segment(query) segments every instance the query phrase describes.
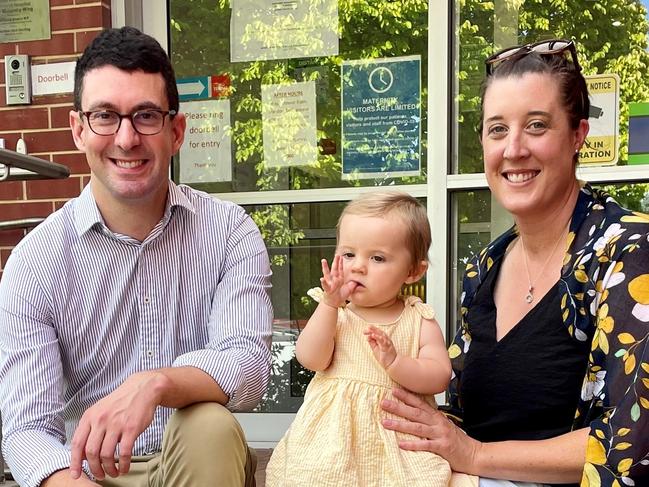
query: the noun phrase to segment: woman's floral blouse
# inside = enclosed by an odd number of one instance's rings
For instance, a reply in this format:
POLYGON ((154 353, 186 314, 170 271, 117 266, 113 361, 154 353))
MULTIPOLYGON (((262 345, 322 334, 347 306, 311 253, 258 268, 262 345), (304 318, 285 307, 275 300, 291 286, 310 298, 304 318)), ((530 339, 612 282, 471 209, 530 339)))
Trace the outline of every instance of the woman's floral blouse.
MULTIPOLYGON (((581 486, 632 486, 649 485, 649 216, 623 209, 608 194, 583 185, 571 221, 566 254, 559 284, 563 320, 567 330, 576 340, 592 342, 587 371, 572 429, 591 428, 581 486)), ((461 326, 449 350, 454 371, 450 389, 451 415, 462 417, 462 399, 458 394, 465 356, 471 345, 471 339, 466 320, 468 310, 479 286, 483 282, 493 263, 502 257, 511 241, 518 235, 514 227, 494 241, 468 264, 465 272, 461 308, 461 326)))

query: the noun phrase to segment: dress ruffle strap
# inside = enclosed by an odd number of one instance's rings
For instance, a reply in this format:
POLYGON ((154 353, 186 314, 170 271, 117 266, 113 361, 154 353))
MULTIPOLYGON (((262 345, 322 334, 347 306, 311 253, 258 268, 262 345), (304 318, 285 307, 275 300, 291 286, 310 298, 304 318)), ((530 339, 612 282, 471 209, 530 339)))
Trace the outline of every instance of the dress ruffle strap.
POLYGON ((412 306, 423 318, 431 320, 435 317, 435 313, 433 309, 430 305, 423 303, 419 297, 410 295, 406 297, 405 302, 405 306, 412 306))
POLYGON ((320 303, 324 296, 324 291, 319 287, 315 287, 313 288, 312 288, 307 291, 307 295, 317 302, 320 303))

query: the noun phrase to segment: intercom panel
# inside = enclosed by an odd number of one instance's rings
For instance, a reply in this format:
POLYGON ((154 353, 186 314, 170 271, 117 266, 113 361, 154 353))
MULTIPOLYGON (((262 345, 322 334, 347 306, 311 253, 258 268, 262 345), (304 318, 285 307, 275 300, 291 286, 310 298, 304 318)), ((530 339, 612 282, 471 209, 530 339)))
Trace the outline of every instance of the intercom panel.
POLYGON ((31 104, 31 67, 28 55, 9 55, 4 57, 5 61, 6 104, 8 105, 31 104))

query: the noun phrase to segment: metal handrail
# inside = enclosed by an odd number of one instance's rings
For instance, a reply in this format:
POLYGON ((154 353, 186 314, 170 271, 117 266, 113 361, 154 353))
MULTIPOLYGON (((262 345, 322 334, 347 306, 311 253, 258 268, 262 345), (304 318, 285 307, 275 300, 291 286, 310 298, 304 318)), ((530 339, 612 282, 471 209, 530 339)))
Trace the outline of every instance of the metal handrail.
POLYGON ((41 217, 35 217, 33 218, 28 218, 15 220, 5 221, 0 221, 0 231, 4 230, 23 229, 29 229, 33 228, 45 220, 45 218, 41 217))
POLYGON ((22 154, 6 149, 0 148, 0 164, 4 166, 2 172, 0 172, 0 181, 12 180, 37 179, 49 178, 54 179, 60 179, 67 178, 70 174, 69 167, 29 155, 22 154), (27 174, 11 175, 11 168, 14 167, 24 169, 32 172, 35 175, 27 174))

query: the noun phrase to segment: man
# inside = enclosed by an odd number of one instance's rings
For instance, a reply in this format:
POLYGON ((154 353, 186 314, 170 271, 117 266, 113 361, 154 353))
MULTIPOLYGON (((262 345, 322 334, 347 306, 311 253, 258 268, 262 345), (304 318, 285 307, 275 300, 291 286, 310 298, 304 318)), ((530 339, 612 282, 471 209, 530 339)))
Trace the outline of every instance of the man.
POLYGON ((75 145, 87 155, 92 177, 83 192, 28 235, 13 251, 0 284, 0 401, 3 424, 3 452, 16 478, 22 486, 237 486, 253 484, 252 462, 242 431, 229 410, 254 408, 265 390, 269 374, 271 318, 269 261, 259 231, 241 208, 168 181, 170 157, 181 147, 187 122, 180 112, 173 70, 165 52, 155 40, 131 27, 101 32, 80 58, 75 72, 75 110, 69 114, 75 145))

